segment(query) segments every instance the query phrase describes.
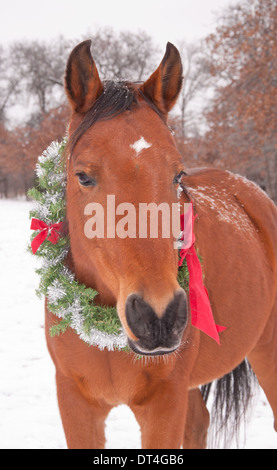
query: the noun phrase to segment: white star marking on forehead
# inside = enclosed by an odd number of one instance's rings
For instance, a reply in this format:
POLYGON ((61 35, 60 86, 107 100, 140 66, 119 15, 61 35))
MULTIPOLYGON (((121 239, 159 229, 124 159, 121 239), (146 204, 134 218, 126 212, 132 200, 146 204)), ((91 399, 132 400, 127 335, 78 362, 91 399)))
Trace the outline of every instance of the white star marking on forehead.
POLYGON ((134 149, 136 153, 136 156, 138 156, 142 150, 146 149, 152 146, 152 144, 148 143, 144 138, 142 135, 139 140, 130 145, 130 148, 134 149))

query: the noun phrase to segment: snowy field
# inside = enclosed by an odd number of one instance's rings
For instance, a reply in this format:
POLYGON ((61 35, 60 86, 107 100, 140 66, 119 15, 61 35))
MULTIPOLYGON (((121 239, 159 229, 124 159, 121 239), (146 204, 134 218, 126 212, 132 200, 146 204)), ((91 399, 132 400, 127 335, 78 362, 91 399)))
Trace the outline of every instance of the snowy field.
MULTIPOLYGON (((44 333, 44 321, 43 302, 36 298, 35 291, 38 284, 38 278, 34 272, 36 259, 26 252, 30 234, 28 214, 32 203, 24 201, 0 201, 0 267, 1 303, 0 352, 0 449, 65 449, 66 445, 58 409, 56 397, 54 368, 46 348, 44 333)), ((259 392, 243 437, 240 443, 240 448, 251 449, 277 449, 277 435, 273 429, 273 417, 272 412, 262 392, 259 392)), ((140 434, 138 426, 130 410, 123 405, 112 410, 107 420, 106 434, 107 438, 107 449, 140 449, 140 434)))

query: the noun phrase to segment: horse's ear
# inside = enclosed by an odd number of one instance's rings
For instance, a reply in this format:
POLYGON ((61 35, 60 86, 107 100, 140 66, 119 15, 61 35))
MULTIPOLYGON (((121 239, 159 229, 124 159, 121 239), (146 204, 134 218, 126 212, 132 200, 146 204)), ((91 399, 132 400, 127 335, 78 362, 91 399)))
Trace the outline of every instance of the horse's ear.
POLYGON ((141 87, 141 90, 144 95, 151 100, 162 113, 167 114, 175 104, 182 86, 182 63, 178 49, 172 44, 168 42, 167 45, 165 54, 158 68, 141 87))
POLYGON ((103 90, 103 86, 100 80, 98 72, 90 51, 91 45, 91 40, 86 40, 75 47, 72 51, 68 59, 65 75, 65 88, 69 102, 73 110, 80 113, 85 113, 91 108, 97 98, 99 97, 103 90))

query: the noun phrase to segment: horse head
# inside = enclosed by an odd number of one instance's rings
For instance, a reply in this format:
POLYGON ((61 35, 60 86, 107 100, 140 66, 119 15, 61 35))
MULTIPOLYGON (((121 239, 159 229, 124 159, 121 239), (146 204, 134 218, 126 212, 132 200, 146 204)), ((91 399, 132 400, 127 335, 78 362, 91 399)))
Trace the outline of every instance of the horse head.
MULTIPOLYGON (((142 207, 154 208, 169 207, 178 203, 178 178, 183 166, 171 132, 167 125, 167 115, 175 103, 182 85, 182 67, 179 51, 168 42, 165 54, 158 68, 144 83, 101 81, 91 53, 91 41, 84 41, 71 52, 68 60, 65 77, 65 88, 72 112, 69 128, 69 138, 67 162, 67 215, 69 226, 72 260, 77 278, 88 286, 94 287, 99 293, 99 302, 116 306, 120 320, 127 335, 130 347, 140 354, 158 355, 169 353, 177 349, 187 336, 188 311, 186 294, 177 281, 178 251, 173 247, 175 239, 171 232, 165 236, 159 223, 156 236, 149 236, 149 227, 141 228, 142 207)), ((149 211, 144 219, 144 223, 149 222, 149 211)))

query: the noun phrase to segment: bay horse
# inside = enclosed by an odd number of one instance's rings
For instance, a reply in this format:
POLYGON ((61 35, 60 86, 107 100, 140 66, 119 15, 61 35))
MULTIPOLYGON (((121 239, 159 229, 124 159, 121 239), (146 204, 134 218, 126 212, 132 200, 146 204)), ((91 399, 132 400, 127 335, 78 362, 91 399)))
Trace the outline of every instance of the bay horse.
MULTIPOLYGON (((99 349, 84 343, 71 328, 57 337, 50 337, 48 332, 56 317, 46 308, 46 332, 48 348, 55 365, 58 402, 68 447, 97 449, 105 447, 105 420, 112 408, 120 404, 127 404, 133 412, 141 428, 141 448, 206 448, 209 414, 199 387, 225 377, 242 377, 242 363, 247 359, 267 397, 273 411, 277 430, 277 278, 276 271, 277 249, 277 210, 273 202, 253 183, 228 171, 216 169, 186 170, 167 123, 167 115, 176 102, 182 85, 182 65, 178 50, 169 42, 161 64, 144 83, 101 81, 91 53, 91 41, 85 41, 75 47, 69 56, 65 74, 65 89, 72 111, 67 152, 67 218, 70 241, 70 252, 67 262, 79 281, 99 292, 98 303, 116 307, 120 321, 128 339, 131 351, 99 349), (189 303, 185 292, 177 282, 178 250, 173 249, 173 237, 141 238, 87 238, 84 233, 84 207, 93 200, 106 207, 106 195, 115 195, 119 203, 128 201, 137 207, 140 202, 177 203, 177 175, 182 184, 181 203, 193 201, 197 217, 194 224, 195 244, 201 257, 205 283, 216 323, 227 327, 220 335, 220 345, 191 324, 189 303), (136 360, 132 349, 146 359, 136 360)), ((234 389, 225 399, 231 401, 236 399, 234 389)))

